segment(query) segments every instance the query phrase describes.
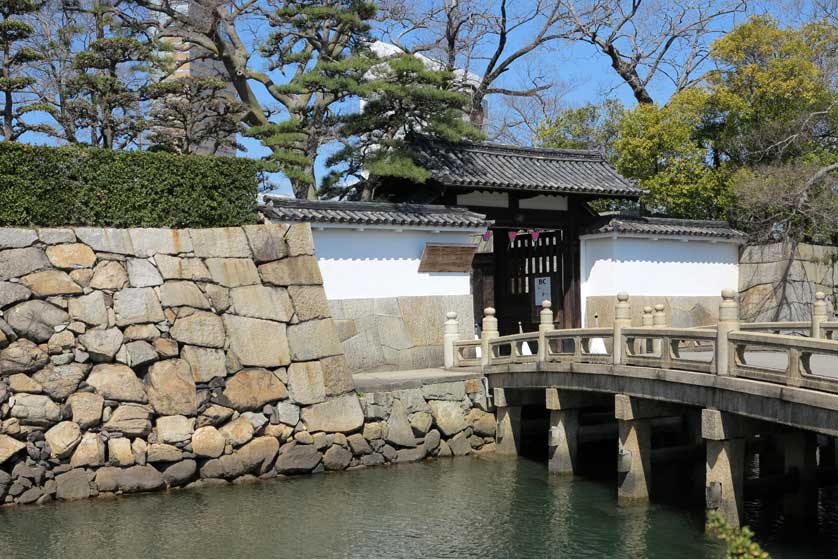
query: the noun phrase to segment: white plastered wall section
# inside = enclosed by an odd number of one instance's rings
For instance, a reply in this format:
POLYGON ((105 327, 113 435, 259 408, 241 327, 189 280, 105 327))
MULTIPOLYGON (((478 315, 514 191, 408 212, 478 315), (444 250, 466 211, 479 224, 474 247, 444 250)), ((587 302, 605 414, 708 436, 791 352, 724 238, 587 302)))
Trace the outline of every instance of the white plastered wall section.
POLYGON ((404 230, 366 228, 362 230, 347 228, 320 228, 313 224, 316 257, 320 266, 327 298, 331 300, 380 298, 418 296, 470 295, 470 282, 469 273, 419 273, 418 268, 426 243, 463 244, 474 244, 474 233, 458 231, 404 230))
POLYGON ((737 288, 739 275, 738 243, 719 240, 674 237, 591 235, 581 237, 580 249, 581 269, 581 297, 583 326, 592 326, 585 323, 587 301, 589 297, 604 296, 614 296, 620 292, 626 292, 633 296, 680 297, 718 296, 723 288, 737 288))

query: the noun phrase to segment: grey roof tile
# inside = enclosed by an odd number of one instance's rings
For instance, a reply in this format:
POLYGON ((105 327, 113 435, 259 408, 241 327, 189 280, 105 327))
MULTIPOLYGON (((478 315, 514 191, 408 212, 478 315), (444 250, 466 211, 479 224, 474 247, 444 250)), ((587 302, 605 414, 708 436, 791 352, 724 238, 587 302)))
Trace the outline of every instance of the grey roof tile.
POLYGON ((480 228, 488 226, 491 222, 486 220, 486 216, 463 208, 434 205, 374 202, 322 201, 303 200, 274 196, 265 196, 266 203, 258 208, 264 215, 275 221, 370 225, 389 225, 429 227, 480 228))
POLYGON ((737 240, 745 242, 746 238, 745 234, 734 229, 726 222, 720 221, 679 219, 671 218, 621 215, 614 216, 604 216, 593 226, 588 229, 586 233, 634 233, 654 235, 688 236, 737 240))
POLYGON ((436 141, 420 140, 413 143, 418 155, 418 162, 429 171, 433 180, 447 186, 491 190, 525 191, 529 192, 594 194, 627 197, 638 197, 644 192, 631 181, 623 177, 596 151, 515 147, 501 144, 463 142, 454 144, 436 141))

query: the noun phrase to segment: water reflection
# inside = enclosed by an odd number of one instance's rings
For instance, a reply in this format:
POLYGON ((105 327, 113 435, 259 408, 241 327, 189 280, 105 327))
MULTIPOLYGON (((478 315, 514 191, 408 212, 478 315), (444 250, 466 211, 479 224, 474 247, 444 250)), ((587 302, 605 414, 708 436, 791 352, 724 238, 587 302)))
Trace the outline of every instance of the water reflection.
MULTIPOLYGON (((84 557, 94 559, 197 557, 203 559, 248 557, 329 558, 586 558, 720 559, 723 555, 721 548, 703 536, 703 517, 700 509, 657 505, 617 507, 614 481, 549 476, 543 463, 497 456, 432 462, 238 486, 26 508, 0 510, 0 558, 84 557)), ((769 506, 751 507, 748 513, 777 559, 831 556, 838 530, 835 505, 821 505, 821 528, 834 535, 810 534, 808 545, 788 545, 780 538, 772 539, 772 523, 779 522, 769 506)))

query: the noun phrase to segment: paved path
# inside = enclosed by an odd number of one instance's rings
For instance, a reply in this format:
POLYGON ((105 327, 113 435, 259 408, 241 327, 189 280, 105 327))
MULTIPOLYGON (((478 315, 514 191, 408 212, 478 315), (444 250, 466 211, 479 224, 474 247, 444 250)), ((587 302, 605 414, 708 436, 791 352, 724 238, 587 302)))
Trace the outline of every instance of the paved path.
POLYGON ((376 372, 355 373, 353 377, 357 389, 363 392, 374 392, 389 391, 420 387, 427 384, 456 381, 471 378, 478 378, 483 375, 476 373, 450 372, 440 368, 429 368, 425 369, 376 372))

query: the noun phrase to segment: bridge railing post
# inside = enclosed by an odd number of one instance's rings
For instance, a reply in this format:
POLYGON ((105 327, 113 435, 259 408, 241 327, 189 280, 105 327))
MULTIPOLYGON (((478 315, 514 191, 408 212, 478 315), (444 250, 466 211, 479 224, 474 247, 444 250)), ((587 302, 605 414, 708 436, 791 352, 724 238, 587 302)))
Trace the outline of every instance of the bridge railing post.
MULTIPOLYGON (((654 305, 653 310, 653 327, 658 328, 665 328, 667 324, 665 308, 666 310, 665 304, 659 303, 654 305)), ((668 348, 664 348, 663 339, 659 338, 654 338, 652 345, 652 350, 653 354, 658 355, 663 361, 667 356, 664 352, 668 348)))
POLYGON ((489 341, 500 336, 498 328, 498 321, 495 315, 496 313, 495 309, 491 307, 484 308, 484 317, 482 321, 481 350, 481 361, 484 366, 488 365, 491 360, 491 350, 489 341))
POLYGON ((613 347, 612 351, 613 363, 618 365, 623 362, 623 354, 625 349, 622 338, 622 330, 631 326, 631 310, 628 293, 622 292, 617 294, 617 301, 615 308, 613 327, 613 347))
POLYGON ((739 329, 739 313, 738 304, 736 300, 736 291, 728 288, 722 290, 721 294, 722 298, 719 309, 719 318, 717 330, 716 353, 716 374, 726 376, 731 375, 735 364, 734 352, 728 341, 728 334, 733 331, 739 329))
MULTIPOLYGON (((654 310, 652 306, 644 306, 641 318, 641 326, 644 327, 651 328, 654 324, 654 318, 653 316, 654 310)), ((650 338, 644 338, 641 343, 642 343, 641 352, 647 354, 653 353, 653 340, 650 338)))
POLYGON ((455 351, 454 344, 459 338, 459 325, 458 316, 456 312, 451 311, 446 314, 446 319, 444 323, 443 341, 444 363, 445 368, 448 369, 455 367, 455 351))
POLYGON ((828 313, 826 300, 824 292, 816 292, 811 315, 811 329, 810 336, 813 338, 823 338, 822 323, 828 321, 828 313))
POLYGON ((554 322, 554 314, 552 310, 552 303, 548 300, 542 301, 542 309, 539 315, 540 320, 539 324, 538 353, 538 361, 545 361, 547 354, 547 342, 545 333, 555 329, 554 322))

